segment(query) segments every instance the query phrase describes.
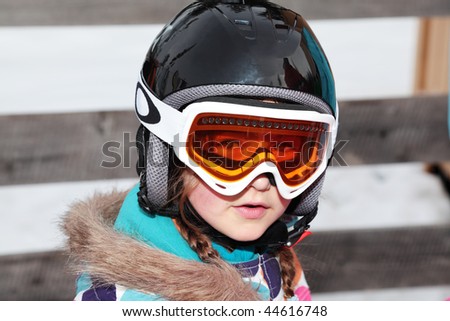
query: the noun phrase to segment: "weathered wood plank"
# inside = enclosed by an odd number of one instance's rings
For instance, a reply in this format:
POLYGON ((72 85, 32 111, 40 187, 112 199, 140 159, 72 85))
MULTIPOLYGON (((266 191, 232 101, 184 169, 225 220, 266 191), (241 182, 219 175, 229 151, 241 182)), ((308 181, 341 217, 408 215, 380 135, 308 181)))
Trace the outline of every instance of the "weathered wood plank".
POLYGON ((450 160, 450 141, 448 137, 447 120, 447 95, 438 95, 434 96, 416 96, 412 98, 340 102, 340 124, 338 138, 337 153, 334 164, 341 164, 345 163, 349 165, 386 163, 407 162, 415 161, 422 162, 430 162, 450 160))
MULTIPOLYGON (((134 145, 135 132, 138 126, 138 122, 130 106, 130 111, 82 113, 0 116, 0 185, 105 179, 135 177, 136 149, 134 145)), ((333 164, 337 166, 402 162, 434 162, 450 160, 450 143, 448 136, 446 117, 447 113, 447 95, 383 100, 341 102, 340 125, 337 147, 333 164)))
MULTIPOLYGON (((442 285, 450 284, 450 226, 382 230, 368 230, 337 232, 318 232, 307 238, 295 249, 301 261, 313 293, 422 286, 442 285)), ((61 252, 55 252, 13 255, 0 257, 0 300, 72 300, 75 293, 75 276, 70 273, 67 264, 67 257, 61 252)))
POLYGON ((364 230, 340 232, 325 232, 317 233, 304 240, 303 244, 296 248, 313 292, 324 292, 407 287, 441 285, 450 284, 450 226, 443 226, 439 227, 431 227, 373 230, 364 230))
POLYGON ((131 108, 126 112, 103 112, 64 114, 50 114, 11 116, 0 117, 0 172, 0 185, 48 182, 75 181, 116 178, 126 178, 136 176, 135 166, 137 157, 134 145, 135 132, 138 127, 138 122, 131 108), (109 142, 113 142, 106 155, 101 150, 109 142))
POLYGON ((12 301, 16 300, 23 301, 56 301, 73 300, 75 291, 75 280, 76 276, 71 273, 66 265, 68 258, 62 251, 54 251, 52 252, 0 256, 0 300, 5 301, 12 301))
MULTIPOLYGON (((110 24, 140 24, 165 23, 179 11, 194 0, 179 0, 175 1, 157 0, 148 1, 144 0, 113 1, 108 0, 0 0, 0 25, 7 26, 36 25, 87 25, 110 24)), ((394 1, 386 0, 373 1, 369 0, 325 0, 321 1, 297 0, 274 0, 273 2, 289 7, 302 14, 308 19, 326 19, 401 16, 423 16, 450 15, 450 2, 446 0, 398 0, 394 1)))

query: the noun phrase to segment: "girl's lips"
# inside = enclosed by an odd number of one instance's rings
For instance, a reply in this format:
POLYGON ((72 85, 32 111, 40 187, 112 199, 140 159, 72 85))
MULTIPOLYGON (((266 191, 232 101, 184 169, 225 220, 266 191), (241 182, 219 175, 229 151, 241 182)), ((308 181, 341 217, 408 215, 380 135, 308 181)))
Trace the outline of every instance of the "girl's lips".
POLYGON ((268 207, 263 204, 243 204, 245 205, 234 206, 234 208, 240 216, 246 219, 258 219, 264 216, 265 213, 268 207))

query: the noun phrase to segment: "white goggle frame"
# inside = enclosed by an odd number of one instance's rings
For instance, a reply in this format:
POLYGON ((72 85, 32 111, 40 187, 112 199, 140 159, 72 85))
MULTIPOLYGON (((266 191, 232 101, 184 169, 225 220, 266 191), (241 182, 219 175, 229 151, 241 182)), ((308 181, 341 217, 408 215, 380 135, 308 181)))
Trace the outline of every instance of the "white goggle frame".
POLYGON ((165 142, 172 146, 178 158, 191 169, 209 186, 215 191, 225 196, 236 195, 242 191, 258 176, 265 173, 271 173, 274 177, 277 188, 282 197, 286 199, 293 199, 307 189, 325 170, 327 166, 327 160, 331 157, 336 139, 337 123, 333 115, 325 114, 314 111, 277 109, 275 103, 273 108, 251 106, 231 103, 207 101, 191 103, 181 112, 156 98, 139 78, 136 90, 135 104, 137 116, 144 127, 165 142), (267 161, 260 164, 241 179, 232 182, 224 181, 213 176, 189 157, 186 144, 189 133, 193 121, 200 113, 214 113, 215 110, 219 114, 254 116, 276 118, 282 120, 300 120, 327 123, 331 129, 331 140, 328 144, 325 157, 311 177, 304 182, 296 186, 289 186, 283 180, 276 165, 267 161))

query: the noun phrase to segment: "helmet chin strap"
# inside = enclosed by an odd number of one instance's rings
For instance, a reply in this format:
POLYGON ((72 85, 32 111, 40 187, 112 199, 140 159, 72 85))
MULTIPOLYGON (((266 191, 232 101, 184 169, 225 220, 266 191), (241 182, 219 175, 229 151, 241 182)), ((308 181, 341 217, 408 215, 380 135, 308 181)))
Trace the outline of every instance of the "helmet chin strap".
POLYGON ((292 247, 299 243, 303 238, 303 237, 307 236, 307 231, 310 227, 310 222, 314 219, 317 214, 318 210, 318 202, 315 207, 311 212, 304 216, 294 224, 293 228, 289 233, 288 240, 285 245, 285 246, 290 247, 292 247))

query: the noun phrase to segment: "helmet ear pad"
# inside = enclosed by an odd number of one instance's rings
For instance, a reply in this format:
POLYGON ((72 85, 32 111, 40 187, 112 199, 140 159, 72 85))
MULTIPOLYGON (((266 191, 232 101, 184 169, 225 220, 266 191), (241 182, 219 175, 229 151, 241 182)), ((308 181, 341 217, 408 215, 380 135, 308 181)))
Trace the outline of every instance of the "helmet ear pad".
POLYGON ((184 166, 181 162, 177 160, 170 146, 158 137, 141 125, 138 129, 136 136, 136 142, 138 153, 138 160, 136 168, 140 178, 140 188, 138 194, 139 205, 149 214, 160 214, 170 216, 175 216, 179 212, 176 200, 171 201, 170 178, 174 178, 175 171, 184 166))

